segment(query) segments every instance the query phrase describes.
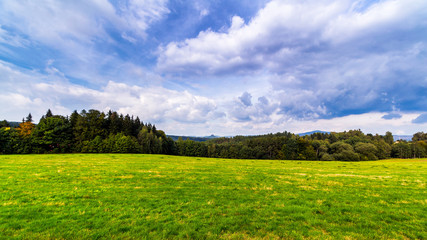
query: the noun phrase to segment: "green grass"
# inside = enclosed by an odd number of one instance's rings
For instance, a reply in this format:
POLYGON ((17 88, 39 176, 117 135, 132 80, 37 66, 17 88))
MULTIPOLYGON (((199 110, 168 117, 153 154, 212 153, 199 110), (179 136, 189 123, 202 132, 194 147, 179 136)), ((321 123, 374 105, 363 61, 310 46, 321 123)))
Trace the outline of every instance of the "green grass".
POLYGON ((427 239, 427 159, 391 160, 368 162, 262 161, 258 160, 232 160, 151 155, 104 154, 96 155, 72 154, 68 155, 0 155, 0 239, 193 239, 347 239, 427 239))

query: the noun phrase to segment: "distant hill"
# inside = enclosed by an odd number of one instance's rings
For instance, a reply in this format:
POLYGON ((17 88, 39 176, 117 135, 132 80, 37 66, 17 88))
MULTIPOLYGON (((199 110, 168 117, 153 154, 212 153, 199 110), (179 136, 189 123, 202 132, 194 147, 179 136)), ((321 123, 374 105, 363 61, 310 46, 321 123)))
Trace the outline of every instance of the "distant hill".
POLYGON ((21 122, 8 122, 11 127, 18 127, 21 122))
MULTIPOLYGON (((20 122, 7 122, 8 126, 12 127, 13 128, 19 127, 20 122)), ((3 123, 6 121, 0 121, 0 126, 3 126, 3 123)))
POLYGON ((167 136, 172 138, 175 141, 179 141, 177 140, 181 137, 183 140, 187 140, 187 139, 198 142, 203 142, 211 139, 218 138, 220 137, 218 136, 216 136, 212 134, 213 135, 203 137, 187 136, 168 135, 167 136))
POLYGON ((394 141, 402 140, 411 141, 412 141, 412 139, 413 135, 393 135, 394 141))
MULTIPOLYGON (((410 135, 393 135, 394 141, 403 140, 408 141, 412 141, 412 137, 414 136, 410 135)), ((329 132, 318 130, 314 130, 314 131, 302 133, 298 133, 297 135, 301 136, 305 136, 310 135, 316 133, 331 133, 329 132)))
POLYGON ((316 133, 327 133, 329 134, 330 132, 323 131, 319 130, 315 130, 313 131, 302 133, 298 133, 297 135, 301 136, 305 136, 310 135, 316 133))

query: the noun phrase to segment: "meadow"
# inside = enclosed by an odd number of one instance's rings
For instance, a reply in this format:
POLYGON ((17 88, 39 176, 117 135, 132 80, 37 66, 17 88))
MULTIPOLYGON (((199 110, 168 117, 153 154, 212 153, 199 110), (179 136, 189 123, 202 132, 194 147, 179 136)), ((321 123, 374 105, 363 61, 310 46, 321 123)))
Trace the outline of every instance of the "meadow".
POLYGON ((427 239, 427 159, 399 159, 363 162, 279 161, 255 160, 241 160, 133 154, 60 154, 54 155, 0 155, 0 239, 282 239, 427 239))

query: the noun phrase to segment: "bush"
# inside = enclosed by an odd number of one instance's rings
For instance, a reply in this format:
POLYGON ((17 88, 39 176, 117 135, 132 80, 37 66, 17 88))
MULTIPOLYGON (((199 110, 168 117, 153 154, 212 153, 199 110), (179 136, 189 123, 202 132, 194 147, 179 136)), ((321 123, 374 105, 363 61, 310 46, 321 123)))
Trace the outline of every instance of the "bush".
POLYGON ((364 161, 369 160, 378 160, 378 157, 375 155, 378 151, 377 147, 373 144, 369 143, 366 143, 358 142, 355 147, 355 151, 359 154, 360 158, 360 160, 364 161))
POLYGON ((358 154, 353 151, 347 150, 343 150, 342 152, 333 154, 334 159, 340 161, 359 161, 360 159, 358 154))
POLYGON ((335 160, 334 157, 327 153, 324 153, 321 158, 320 160, 323 161, 333 161, 335 160))

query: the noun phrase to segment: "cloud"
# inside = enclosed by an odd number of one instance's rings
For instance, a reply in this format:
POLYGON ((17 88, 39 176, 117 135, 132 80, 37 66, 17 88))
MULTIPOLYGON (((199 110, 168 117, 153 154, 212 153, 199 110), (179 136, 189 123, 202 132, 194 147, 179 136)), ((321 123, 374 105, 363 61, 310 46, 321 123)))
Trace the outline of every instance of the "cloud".
POLYGON ((278 109, 277 103, 271 103, 267 97, 263 96, 259 97, 253 105, 252 100, 252 96, 249 92, 245 92, 234 101, 232 101, 225 106, 228 112, 228 116, 232 119, 238 122, 251 122, 255 123, 268 122, 272 122, 271 118, 275 113, 278 109))
POLYGON ((61 45, 74 43, 89 43, 99 41, 103 41, 107 42, 112 40, 109 31, 114 27, 116 31, 120 31, 126 36, 145 37, 145 31, 149 28, 150 24, 161 19, 165 15, 169 13, 166 0, 156 1, 146 0, 138 1, 134 0, 120 1, 115 6, 106 0, 76 1, 71 2, 63 1, 52 2, 52 1, 43 0, 36 2, 26 0, 21 2, 7 1, 1 3, 3 19, 3 24, 34 40, 47 44, 61 48, 61 45))
POLYGON ((242 103, 247 107, 250 106, 252 106, 251 98, 252 98, 251 94, 247 93, 249 92, 244 92, 240 98, 239 96, 239 99, 241 102, 242 103))
MULTIPOLYGON (((427 92, 427 83, 425 79, 427 71, 423 63, 427 61, 427 37, 427 23, 424 19, 427 14, 427 2, 421 0, 354 1, 347 0, 317 1, 290 1, 272 0, 247 22, 237 15, 232 18, 229 26, 220 31, 208 29, 200 32, 197 37, 171 43, 160 47, 157 65, 158 71, 180 76, 197 77, 206 75, 220 78, 224 76, 257 76, 261 79, 271 79, 264 84, 271 89, 269 96, 279 103, 280 113, 285 117, 300 119, 332 118, 347 115, 351 113, 388 112, 396 105, 403 111, 419 111, 424 109, 425 95, 420 92, 427 92)), ((235 114, 240 119, 248 119, 245 114, 239 115, 235 114)))
POLYGON ((198 135, 205 135, 214 134, 226 136, 240 134, 246 135, 288 131, 295 132, 304 132, 316 129, 328 131, 342 131, 352 129, 361 129, 366 132, 377 133, 384 133, 391 130, 396 134, 411 134, 427 127, 426 122, 415 123, 413 119, 420 118, 426 114, 408 113, 400 112, 402 118, 384 119, 385 112, 359 114, 316 120, 302 120, 291 118, 280 112, 280 101, 275 100, 275 96, 257 96, 257 94, 246 92, 232 99, 219 100, 205 97, 185 91, 172 90, 157 86, 150 86, 144 87, 111 81, 98 90, 70 83, 66 76, 57 73, 53 70, 48 74, 20 68, 0 61, 0 74, 3 78, 0 82, 0 116, 5 116, 10 121, 19 121, 31 112, 36 122, 50 108, 54 114, 69 115, 73 110, 92 109, 98 109, 106 112, 110 109, 126 114, 138 116, 145 122, 152 122, 169 134, 198 135), (242 100, 246 101, 245 105, 242 100))
POLYGON ((413 120, 412 119, 412 123, 419 124, 423 124, 427 123, 427 113, 425 113, 418 116, 418 117, 413 120))
POLYGON ((174 121, 182 123, 204 123, 224 117, 224 113, 219 110, 216 102, 206 97, 191 94, 187 91, 179 91, 167 89, 159 86, 150 86, 144 87, 111 81, 98 90, 70 83, 66 77, 53 69, 47 74, 23 69, 0 61, 0 73, 3 79, 0 83, 0 116, 7 116, 13 120, 17 120, 31 112, 36 120, 49 108, 56 114, 68 115, 75 109, 87 109, 92 108, 107 111, 111 109, 124 114, 139 116, 142 120, 157 123, 165 121, 174 121))
POLYGON ((189 3, 177 1, 127 0, 56 1, 42 0, 36 2, 25 0, 21 1, 0 1, 0 53, 3 59, 0 63, 0 115, 17 121, 31 111, 36 120, 49 108, 56 114, 69 114, 73 109, 94 108, 105 111, 109 109, 140 116, 143 120, 162 124, 164 130, 172 133, 193 134, 259 134, 268 132, 290 130, 296 132, 315 129, 328 130, 347 130, 360 124, 370 130, 368 122, 379 129, 407 132, 424 127, 423 123, 415 124, 425 111, 427 84, 427 43, 427 2, 422 0, 355 1, 351 0, 298 0, 218 1, 199 0, 189 3))
POLYGON ((168 1, 164 0, 159 1, 143 0, 138 1, 132 0, 117 1, 99 0, 56 1, 42 0, 36 2, 26 0, 18 2, 12 1, 0 1, 0 15, 2 19, 0 29, 0 52, 7 61, 34 69, 43 69, 49 61, 55 60, 50 68, 55 68, 62 72, 70 81, 93 88, 97 88, 117 79, 128 84, 139 84, 143 85, 160 83, 158 74, 152 74, 147 63, 151 60, 151 52, 142 48, 147 44, 147 32, 152 25, 162 20, 170 12, 167 7, 168 1))
MULTIPOLYGON (((151 0, 129 0, 119 4, 118 8, 119 16, 123 18, 128 31, 135 34, 138 37, 146 37, 146 31, 152 23, 161 20, 164 16, 170 12, 170 11, 167 7, 168 0, 159 0, 155 1, 151 0)), ((127 37, 127 34, 123 35, 127 37)))
POLYGON ((20 36, 16 34, 10 33, 0 25, 0 43, 9 45, 15 47, 23 47, 29 45, 29 41, 20 36))
POLYGON ((41 83, 34 86, 34 90, 40 95, 48 94, 55 95, 58 101, 67 106, 72 102, 74 106, 76 101, 80 103, 78 107, 81 108, 85 106, 106 111, 110 109, 126 114, 138 116, 145 121, 156 122, 161 122, 167 120, 173 120, 178 122, 195 123, 203 123, 223 116, 224 115, 217 111, 217 107, 214 101, 204 97, 199 96, 195 96, 185 91, 181 92, 167 89, 160 87, 151 87, 145 88, 133 85, 131 86, 123 83, 119 83, 110 81, 102 90, 94 90, 74 85, 50 84, 41 83), (85 99, 82 101, 77 99, 85 99))
MULTIPOLYGON (((414 29, 426 28, 427 22, 418 20, 427 14, 427 3, 421 0, 399 1, 383 1, 375 3, 366 3, 350 1, 289 1, 273 0, 262 9, 246 24, 240 16, 234 16, 231 21, 230 27, 223 32, 214 32, 210 29, 200 32, 197 37, 178 42, 173 42, 161 48, 158 63, 159 69, 171 72, 184 72, 188 74, 213 74, 228 73, 230 69, 251 72, 266 68, 272 70, 290 65, 295 58, 303 56, 309 57, 310 53, 317 52, 333 51, 332 46, 340 48, 338 53, 343 53, 339 43, 352 48, 360 46, 360 43, 373 45, 382 44, 384 48, 388 43, 372 41, 372 37, 382 41, 386 39, 395 44, 397 34, 407 33, 411 36, 415 33, 414 29)), ((351 56, 354 52, 346 53, 351 56)))
MULTIPOLYGON (((425 1, 419 0, 411 0, 407 1, 397 0, 392 1, 383 1, 370 5, 365 5, 359 1, 352 5, 349 12, 338 16, 330 21, 323 32, 322 37, 336 43, 339 42, 347 41, 354 38, 361 40, 366 36, 370 38, 373 36, 390 35, 389 29, 393 29, 393 32, 398 31, 404 31, 420 25, 419 20, 420 18, 421 20, 427 11, 425 1)), ((425 26, 425 22, 420 24, 425 26)))
POLYGON ((291 57, 300 46, 308 43, 312 46, 311 35, 318 31, 317 27, 322 26, 329 15, 335 12, 333 4, 322 5, 311 2, 305 6, 301 4, 290 3, 283 1, 272 1, 262 8, 258 13, 249 23, 245 24, 243 19, 237 15, 233 17, 229 28, 222 32, 215 32, 208 30, 200 32, 197 38, 187 39, 182 42, 173 42, 162 48, 158 63, 159 69, 172 72, 204 73, 215 74, 238 70, 245 71, 259 70, 273 63, 278 56, 291 57))

